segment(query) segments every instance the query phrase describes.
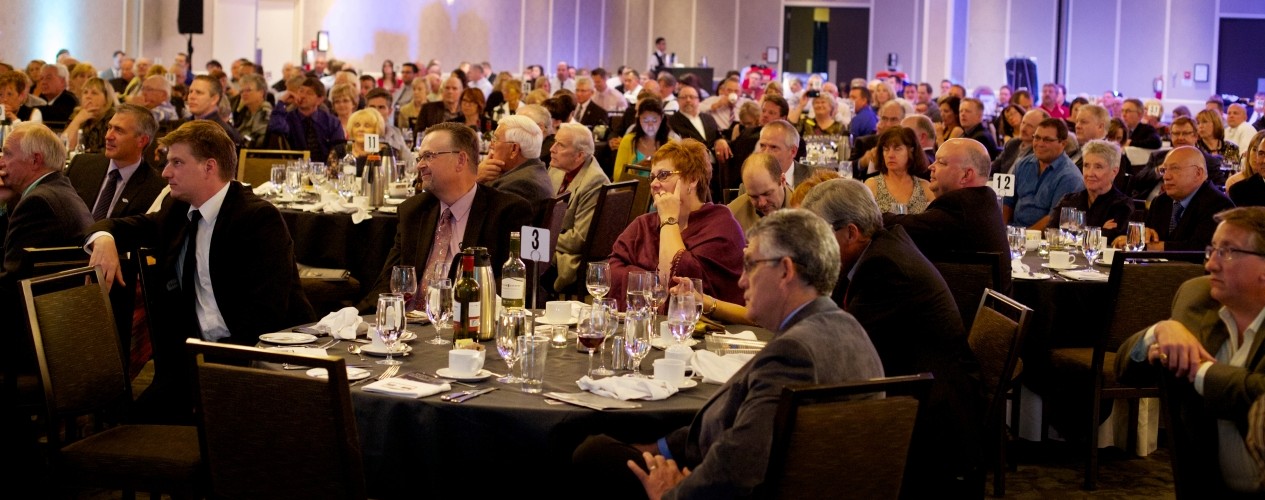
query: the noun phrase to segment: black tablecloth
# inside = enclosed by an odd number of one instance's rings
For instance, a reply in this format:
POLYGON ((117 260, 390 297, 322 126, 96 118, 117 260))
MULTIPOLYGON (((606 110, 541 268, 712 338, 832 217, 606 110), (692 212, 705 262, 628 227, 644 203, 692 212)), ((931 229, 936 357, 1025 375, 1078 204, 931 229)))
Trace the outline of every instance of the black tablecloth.
POLYGON ((398 218, 395 214, 375 213, 370 219, 354 224, 349 214, 316 213, 285 209, 281 211, 295 245, 294 251, 297 262, 308 266, 324 268, 347 269, 361 285, 361 297, 372 288, 381 272, 387 256, 394 242, 398 218))

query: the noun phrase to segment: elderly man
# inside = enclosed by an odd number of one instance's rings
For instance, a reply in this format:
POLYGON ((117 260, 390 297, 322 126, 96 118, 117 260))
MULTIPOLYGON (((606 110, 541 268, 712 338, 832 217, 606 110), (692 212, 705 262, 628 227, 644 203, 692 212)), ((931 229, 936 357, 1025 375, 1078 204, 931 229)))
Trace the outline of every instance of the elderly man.
POLYGON ((425 103, 420 109, 417 120, 418 128, 425 129, 442 122, 453 121, 460 121, 462 115, 460 111, 460 98, 463 90, 461 80, 454 74, 444 81, 441 88, 441 101, 425 103))
POLYGON ((120 97, 121 101, 124 95, 129 98, 139 95, 143 83, 147 76, 148 70, 152 64, 151 60, 146 57, 140 57, 135 59, 133 67, 134 69, 134 76, 129 81, 122 95, 120 97))
POLYGON ((670 129, 682 138, 692 138, 702 143, 714 152, 715 158, 718 163, 725 162, 733 155, 728 142, 723 136, 721 130, 712 115, 705 113, 701 113, 699 94, 697 89, 688 85, 682 86, 676 99, 680 107, 679 112, 669 115, 667 121, 670 129))
POLYGON ((268 102, 267 97, 269 89, 263 77, 256 74, 244 75, 239 84, 239 100, 233 115, 234 124, 244 141, 243 147, 256 148, 263 146, 266 138, 269 119, 273 109, 272 104, 268 102))
POLYGON ((1232 142, 1239 146, 1241 150, 1246 150, 1250 144, 1252 137, 1256 134, 1256 130, 1251 124, 1247 122, 1247 109, 1242 103, 1232 103, 1227 110, 1227 126, 1225 130, 1225 140, 1232 142))
POLYGON ((992 170, 994 174, 1000 173, 1009 174, 1013 172, 1014 167, 1018 161, 1032 153, 1032 145, 1033 137, 1039 124, 1050 116, 1043 108, 1038 108, 1028 111, 1023 115, 1017 136, 1006 142, 1001 152, 995 158, 992 163, 992 170))
POLYGON ((343 129, 337 117, 322 105, 325 95, 324 87, 317 78, 309 76, 303 78, 302 83, 292 93, 293 106, 277 106, 273 111, 269 121, 268 132, 285 138, 288 142, 290 149, 309 151, 312 161, 328 158, 331 150, 337 145, 346 141, 343 129))
POLYGON ((544 136, 540 126, 526 116, 517 115, 503 118, 494 132, 487 158, 478 165, 478 181, 502 192, 514 194, 526 200, 532 207, 533 221, 547 199, 552 198, 556 190, 552 187, 546 165, 540 160, 541 148, 544 136))
POLYGON ((554 281, 553 290, 560 292, 576 281, 579 266, 582 260, 580 253, 594 215, 596 203, 601 187, 609 183, 609 179, 593 157, 595 145, 591 131, 575 123, 563 123, 558 130, 550 153, 551 161, 548 173, 555 194, 571 193, 571 198, 565 213, 555 249, 557 277, 554 281))
POLYGON ((937 137, 932 119, 928 116, 923 114, 908 115, 900 121, 900 126, 914 131, 921 148, 928 159, 928 166, 935 163, 937 137))
MULTIPOLYGON (((794 385, 835 384, 884 376, 879 357, 858 322, 827 298, 839 275, 839 247, 827 224, 806 210, 782 210, 761 220, 750 232, 744 254, 744 272, 738 284, 744 291, 748 320, 775 332, 772 340, 722 385, 688 427, 680 428, 654 443, 626 445, 604 435, 589 437, 573 455, 575 475, 621 497, 639 497, 642 489, 649 498, 737 498, 751 496, 764 481, 778 399, 783 387, 794 385), (613 470, 625 463, 632 474, 613 470)), ((584 485, 582 491, 596 491, 584 485)))
POLYGON ((609 117, 607 109, 595 101, 595 85, 597 81, 604 81, 604 78, 593 79, 587 76, 577 78, 575 91, 577 104, 572 116, 572 120, 581 124, 591 130, 599 126, 609 126, 609 117))
MULTIPOLYGON (((1171 150, 1152 152, 1146 165, 1130 176, 1125 179, 1126 187, 1121 189, 1135 199, 1145 199, 1149 204, 1165 191, 1161 182, 1163 174, 1159 173, 1159 167, 1163 164, 1171 150)), ((1171 140, 1173 148, 1186 147, 1195 147, 1198 140, 1196 122, 1189 117, 1181 116, 1174 119, 1169 128, 1171 140)), ((1214 169, 1206 174, 1213 185, 1224 185, 1223 175, 1220 169, 1214 169)), ((1206 152, 1198 150, 1204 155, 1204 165, 1220 165, 1220 159, 1206 152)), ((1122 182, 1118 177, 1117 186, 1122 182)))
POLYGON ((992 159, 996 159, 1000 152, 996 144, 994 135, 990 129, 983 124, 984 104, 976 98, 966 98, 961 100, 959 111, 959 121, 963 131, 963 137, 973 139, 984 145, 992 159))
POLYGON ((180 113, 170 101, 171 91, 171 84, 161 76, 156 75, 145 79, 140 88, 140 95, 128 102, 130 103, 142 105, 151 111, 156 121, 161 123, 175 121, 180 119, 180 113))
POLYGON ((314 315, 300 285, 291 240, 278 209, 233 180, 238 161, 230 138, 219 125, 202 120, 188 122, 159 140, 169 150, 163 174, 170 186, 170 196, 158 212, 99 221, 90 228, 86 248, 92 253, 90 264, 100 266, 108 282, 124 283, 124 275, 120 272, 118 250, 143 246, 155 249, 161 275, 153 299, 161 306, 149 311, 157 325, 152 339, 157 373, 154 382, 142 397, 155 420, 166 422, 191 422, 194 391, 183 351, 185 337, 254 346, 260 334, 311 321, 314 315))
POLYGON ((729 130, 732 125, 738 121, 737 110, 748 100, 739 96, 740 84, 737 77, 728 77, 718 86, 716 95, 708 98, 700 103, 700 108, 712 116, 720 130, 729 130))
POLYGON ((807 165, 798 164, 794 161, 799 147, 800 137, 794 126, 783 120, 778 120, 764 125, 760 133, 757 151, 770 154, 776 158, 781 172, 781 177, 791 191, 796 186, 811 177, 815 169, 807 165))
MULTIPOLYGON (((503 262, 508 258, 509 232, 531 222, 532 208, 519 196, 502 192, 477 182, 478 137, 472 129, 460 123, 446 122, 426 129, 418 158, 418 174, 426 191, 407 200, 399 206, 399 221, 395 243, 387 257, 383 270, 376 284, 357 307, 365 312, 376 308, 378 294, 389 292, 391 272, 395 265, 410 265, 420 270, 420 285, 426 285, 436 267, 449 267, 448 276, 455 276, 457 269, 452 263, 462 245, 487 247, 494 262, 503 262)), ((499 274, 499 266, 493 265, 494 273, 499 274)))
MULTIPOLYGON (((1169 152, 1164 162, 1156 171, 1162 178, 1163 195, 1156 198, 1150 205, 1146 219, 1146 244, 1149 251, 1172 251, 1177 250, 1196 251, 1208 245, 1213 238, 1215 229, 1214 215, 1223 210, 1235 207, 1230 199, 1208 181, 1206 163, 1200 151, 1190 146, 1181 146, 1169 152)), ((1120 236, 1113 243, 1118 247, 1123 247, 1126 237, 1120 236)))
POLYGON ((901 226, 888 230, 883 228, 880 210, 868 188, 860 181, 839 178, 821 183, 807 195, 802 206, 830 223, 840 247, 841 273, 832 298, 861 323, 877 350, 887 376, 908 375, 931 371, 936 379, 929 405, 933 424, 916 432, 906 482, 908 493, 921 492, 913 497, 969 491, 977 486, 954 478, 970 476, 979 462, 976 420, 983 406, 977 363, 969 347, 961 318, 952 294, 936 268, 922 255, 901 226))
POLYGON ((67 87, 69 75, 66 67, 60 64, 49 64, 41 68, 39 82, 40 96, 48 103, 40 108, 44 121, 64 125, 70 118, 78 104, 78 100, 75 95, 67 91, 67 87))
POLYGON ((871 95, 869 89, 863 86, 855 86, 849 90, 849 97, 853 103, 854 115, 849 123, 850 133, 854 142, 864 136, 878 133, 877 128, 877 117, 873 109, 870 105, 871 95))
POLYGON ((105 136, 104 154, 85 153, 77 155, 71 162, 66 172, 67 176, 82 200, 91 209, 93 220, 144 214, 167 184, 155 167, 145 160, 142 153, 153 143, 158 125, 149 111, 137 105, 125 104, 116 107, 105 136))
POLYGON ((1204 266, 1210 275, 1184 282, 1173 300, 1172 317, 1134 335, 1120 346, 1115 367, 1122 384, 1153 384, 1157 372, 1170 372, 1177 377, 1170 402, 1178 406, 1183 433, 1176 438, 1191 445, 1187 462, 1193 466, 1190 487, 1213 498, 1259 498, 1262 493, 1261 474, 1244 444, 1244 434, 1248 427, 1248 408, 1265 393, 1265 357, 1260 356, 1261 342, 1257 336, 1265 308, 1265 208, 1245 206, 1216 214, 1217 225, 1204 266))
POLYGON ((1156 128, 1141 121, 1143 114, 1143 102, 1136 98, 1130 98, 1123 101, 1120 115, 1126 126, 1125 135, 1125 146, 1132 146, 1147 149, 1158 149, 1162 146, 1161 139, 1156 128))
MULTIPOLYGON (((591 73, 591 77, 593 84, 593 88, 592 101, 603 109, 606 113, 622 111, 628 107, 629 101, 619 92, 608 85, 608 75, 605 69, 601 68, 594 68, 591 73)), ((579 92, 579 86, 580 82, 578 78, 577 83, 577 95, 579 92)))
POLYGON ((1084 189, 1084 184, 1074 164, 1063 150, 1068 135, 1064 120, 1049 118, 1040 122, 1033 138, 1033 155, 1025 157, 1015 166, 1015 195, 1004 198, 1003 215, 1005 223, 1043 230, 1050 221, 1049 213, 1052 207, 1066 195, 1084 189))
POLYGON ((854 176, 860 181, 877 174, 877 159, 879 151, 876 147, 878 140, 878 136, 893 126, 899 126, 901 121, 905 118, 906 114, 904 107, 899 103, 893 100, 884 104, 879 112, 879 118, 873 134, 855 138, 854 145, 849 159, 854 163, 854 176))
POLYGON ((207 75, 198 75, 192 82, 185 100, 189 110, 191 120, 209 120, 222 127, 237 148, 241 148, 245 142, 241 135, 235 128, 224 121, 220 114, 221 102, 224 98, 224 90, 219 80, 207 75))
POLYGON ((742 165, 741 178, 746 191, 727 205, 746 234, 762 218, 785 207, 792 194, 791 190, 782 177, 778 158, 768 153, 753 153, 742 165))

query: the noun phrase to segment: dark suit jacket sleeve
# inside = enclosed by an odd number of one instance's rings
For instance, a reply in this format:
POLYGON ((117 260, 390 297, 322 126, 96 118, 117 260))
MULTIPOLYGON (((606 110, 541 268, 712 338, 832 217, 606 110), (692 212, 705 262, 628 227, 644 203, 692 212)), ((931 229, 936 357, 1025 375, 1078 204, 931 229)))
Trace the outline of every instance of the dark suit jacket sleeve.
POLYGON ((889 229, 896 225, 902 226, 911 239, 918 243, 919 248, 928 248, 928 244, 937 241, 939 236, 950 230, 959 226, 960 220, 947 210, 939 206, 931 207, 919 214, 893 214, 887 213, 883 214, 884 226, 889 229))
POLYGON ((216 232, 212 242, 212 262, 230 264, 211 271, 217 301, 226 324, 232 333, 228 340, 236 344, 255 345, 259 334, 313 321, 311 308, 301 290, 291 239, 280 212, 269 203, 255 198, 245 207, 224 207, 238 211, 232 214, 223 209, 219 217, 230 216, 216 222, 216 232))
MULTIPOLYGON (((1209 184, 1205 184, 1191 201, 1191 206, 1186 211, 1193 211, 1191 222, 1198 222, 1196 229, 1183 239, 1173 239, 1172 234, 1165 242, 1164 248, 1168 251, 1184 250, 1189 251, 1203 250, 1212 240, 1217 225, 1212 216, 1225 209, 1233 208, 1233 203, 1209 184)), ((1183 220, 1178 229, 1180 230, 1189 221, 1183 220)))
POLYGON ((1146 149, 1158 149, 1163 146, 1157 130, 1152 126, 1145 124, 1139 124, 1134 130, 1130 137, 1131 141, 1129 145, 1146 149))
MULTIPOLYGON (((406 245, 418 245, 416 229, 421 223, 421 214, 427 211, 422 209, 410 210, 410 204, 407 200, 399 209, 399 219, 394 242, 384 262, 383 268, 373 287, 369 292, 356 306, 359 311, 363 313, 375 310, 378 294, 389 292, 389 279, 391 270, 397 265, 409 265, 402 262, 406 245)), ((423 268, 427 264, 424 260, 419 263, 412 263, 418 268, 423 268)), ((423 251, 428 254, 421 259, 428 258, 429 246, 423 251)), ((419 269, 423 274, 425 269, 419 269)), ((419 280, 423 277, 419 275, 419 280)))

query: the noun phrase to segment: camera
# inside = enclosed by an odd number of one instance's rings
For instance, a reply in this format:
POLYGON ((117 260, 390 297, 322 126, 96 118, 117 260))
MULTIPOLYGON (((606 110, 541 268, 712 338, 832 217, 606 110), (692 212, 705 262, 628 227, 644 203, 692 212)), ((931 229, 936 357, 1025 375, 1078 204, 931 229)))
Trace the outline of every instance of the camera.
POLYGON ((815 98, 819 96, 820 96, 820 90, 815 89, 811 89, 806 92, 806 97, 811 98, 815 98))

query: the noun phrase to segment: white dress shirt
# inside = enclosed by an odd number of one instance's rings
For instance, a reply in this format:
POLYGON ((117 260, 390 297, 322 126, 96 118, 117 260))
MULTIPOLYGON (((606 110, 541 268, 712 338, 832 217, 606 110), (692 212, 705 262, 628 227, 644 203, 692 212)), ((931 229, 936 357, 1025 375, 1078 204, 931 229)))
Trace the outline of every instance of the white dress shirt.
MULTIPOLYGON (((210 251, 215 223, 229 187, 227 182, 219 191, 199 207, 189 206, 189 214, 196 209, 202 216, 198 223, 196 237, 196 264, 197 280, 195 284, 196 301, 195 306, 195 313, 199 322, 202 340, 214 341, 229 337, 230 333, 220 311, 215 296, 210 274, 210 251)), ((183 283, 183 268, 187 250, 187 245, 181 252, 177 267, 177 278, 183 283)))

